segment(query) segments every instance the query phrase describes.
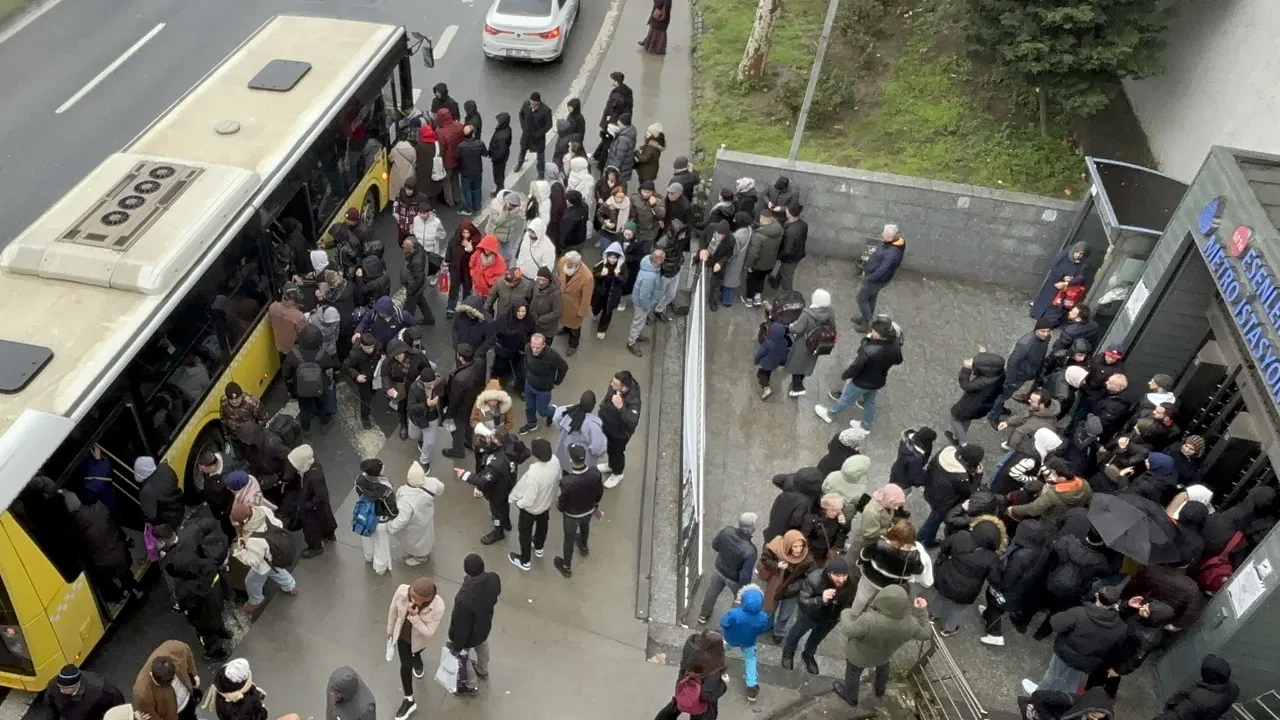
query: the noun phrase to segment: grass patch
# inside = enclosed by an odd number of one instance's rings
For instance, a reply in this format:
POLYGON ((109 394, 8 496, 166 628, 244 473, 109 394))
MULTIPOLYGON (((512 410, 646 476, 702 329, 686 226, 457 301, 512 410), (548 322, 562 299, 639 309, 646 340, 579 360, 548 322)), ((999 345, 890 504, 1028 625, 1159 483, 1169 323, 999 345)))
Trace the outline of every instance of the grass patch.
POLYGON ((2 24, 24 9, 30 2, 30 0, 0 0, 0 24, 2 24))
MULTIPOLYGON (((814 101, 799 159, 1054 196, 1077 196, 1084 186, 1083 163, 1064 124, 1058 124, 1048 138, 1040 136, 1030 97, 1017 97, 1013 90, 990 81, 980 58, 969 55, 963 33, 964 12, 961 0, 842 0, 841 13, 856 13, 855 32, 833 32, 819 88, 830 102, 814 101), (867 25, 867 17, 880 18, 875 27, 867 25)), ((722 144, 732 150, 785 157, 790 145, 798 102, 814 56, 826 8, 826 0, 785 0, 764 80, 749 87, 736 80, 736 69, 754 18, 739 0, 697 0, 703 12, 703 32, 697 40, 693 118, 696 146, 708 163, 722 144)))

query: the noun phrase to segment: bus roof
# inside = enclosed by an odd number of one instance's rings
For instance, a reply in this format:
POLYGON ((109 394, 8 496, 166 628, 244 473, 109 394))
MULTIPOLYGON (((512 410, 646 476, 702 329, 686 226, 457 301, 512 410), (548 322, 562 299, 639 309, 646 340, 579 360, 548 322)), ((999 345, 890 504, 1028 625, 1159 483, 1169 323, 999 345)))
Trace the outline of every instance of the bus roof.
MULTIPOLYGON (((267 22, 119 153, 112 155, 0 252, 0 339, 49 347, 54 358, 22 391, 0 396, 0 448, 31 438, 13 438, 7 432, 24 413, 79 419, 235 234, 232 230, 249 217, 281 179, 296 153, 308 146, 372 72, 372 66, 394 47, 404 30, 396 26, 314 17, 278 16, 267 22), (131 230, 132 236, 108 236, 104 200, 113 201, 134 181, 161 164, 189 171, 187 185, 178 192, 155 192, 156 203, 171 202, 131 230), (248 82, 272 61, 281 59, 310 63, 310 70, 287 92, 251 89, 248 82), (215 128, 228 120, 238 124, 238 130, 224 135, 215 128), (96 236, 83 228, 95 221, 96 236)), ((45 432, 38 449, 19 443, 17 447, 49 456, 65 436, 50 439, 45 432)))

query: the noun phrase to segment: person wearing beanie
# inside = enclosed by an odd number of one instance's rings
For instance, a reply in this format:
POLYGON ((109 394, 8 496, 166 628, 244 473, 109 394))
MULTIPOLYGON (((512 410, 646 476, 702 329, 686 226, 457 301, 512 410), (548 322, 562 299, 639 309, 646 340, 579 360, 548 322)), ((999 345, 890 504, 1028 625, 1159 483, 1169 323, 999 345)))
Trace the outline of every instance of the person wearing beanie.
POLYGON ((879 318, 872 322, 870 331, 860 341, 858 350, 852 362, 842 373, 841 378, 845 383, 840 392, 830 391, 829 396, 836 402, 828 408, 821 405, 815 405, 815 413, 827 423, 834 422, 832 418, 857 402, 863 407, 862 421, 854 421, 851 426, 859 426, 869 433, 873 429, 878 391, 886 386, 888 374, 892 368, 903 362, 900 338, 891 320, 879 318))
POLYGON ((559 333, 565 310, 565 304, 562 285, 556 280, 554 268, 555 257, 553 248, 548 265, 540 265, 531 271, 535 278, 528 311, 533 320, 534 332, 542 334, 550 343, 559 333))
POLYGON ((889 482, 898 486, 905 492, 909 492, 912 488, 925 486, 926 480, 926 466, 931 458, 937 434, 931 427, 922 426, 915 429, 908 428, 902 432, 899 441, 897 456, 889 471, 889 482))
POLYGON ((705 625, 712 615, 717 599, 727 586, 731 593, 736 593, 750 584, 758 555, 758 549, 752 540, 757 527, 757 514, 752 512, 743 512, 736 525, 726 525, 713 538, 712 549, 716 554, 714 565, 715 573, 710 575, 697 620, 700 625, 705 625))
POLYGON ((466 343, 460 343, 455 349, 455 368, 444 381, 445 389, 436 406, 440 412, 441 424, 452 437, 451 447, 441 452, 444 456, 455 460, 465 458, 465 447, 473 442, 470 416, 477 398, 483 391, 487 381, 487 357, 477 357, 473 347, 466 343))
POLYGON ((301 558, 312 558, 324 552, 323 541, 334 542, 337 522, 332 509, 324 468, 315 460, 314 450, 310 444, 303 444, 289 452, 288 460, 301 479, 300 487, 297 491, 299 520, 301 524, 306 547, 301 553, 301 558))
POLYGON ((776 221, 780 224, 786 222, 786 209, 795 203, 800 203, 800 192, 786 175, 777 177, 773 184, 766 189, 764 197, 765 203, 768 208, 773 214, 776 221))
POLYGON ((743 295, 745 305, 750 308, 760 306, 762 302, 761 297, 765 281, 776 265, 783 242, 784 229, 775 219, 770 211, 763 209, 753 216, 758 218, 758 225, 752 230, 743 262, 746 273, 743 295))
POLYGON ((395 494, 397 514, 387 525, 389 533, 398 541, 399 548, 405 553, 405 565, 413 567, 427 562, 434 548, 435 538, 434 517, 436 500, 446 487, 439 479, 427 476, 426 471, 420 463, 412 462, 407 473, 406 484, 396 489, 395 494))
POLYGON ((410 584, 401 584, 394 593, 388 610, 387 627, 388 651, 393 644, 399 661, 399 674, 404 697, 394 716, 395 720, 404 720, 417 710, 412 680, 426 676, 422 654, 436 633, 445 614, 446 604, 438 592, 436 584, 428 578, 419 577, 410 584))
POLYGON ((1192 682, 1168 698, 1161 713, 1154 720, 1214 720, 1225 717, 1240 696, 1240 688, 1231 678, 1232 667, 1225 659, 1210 653, 1201 660, 1200 679, 1192 682))
POLYGON ((603 428, 603 420, 596 414, 597 400, 594 391, 587 390, 582 393, 578 404, 555 407, 552 418, 552 426, 557 429, 554 452, 560 462, 561 468, 567 469, 572 467, 572 459, 568 449, 574 444, 582 446, 587 451, 587 464, 595 467, 608 450, 608 440, 603 428))
POLYGON ((523 571, 531 570, 531 556, 543 557, 549 522, 549 513, 559 494, 559 483, 563 472, 549 442, 541 437, 531 443, 533 461, 509 493, 509 502, 515 505, 518 511, 517 525, 520 551, 508 553, 510 562, 523 571))
POLYGON ((1179 442, 1164 449, 1163 453, 1171 458, 1180 484, 1186 486, 1193 485, 1199 481, 1203 466, 1206 443, 1204 437, 1199 435, 1187 435, 1179 442))
POLYGON ((701 176, 691 165, 687 156, 678 156, 673 163, 673 174, 671 178, 671 183, 679 183, 682 188, 684 198, 692 204, 694 200, 695 189, 701 182, 701 176))
MULTIPOLYGON (((764 610, 764 592, 758 585, 747 582, 737 591, 736 602, 721 618, 720 627, 726 648, 738 648, 741 652, 745 664, 744 679, 749 703, 757 702, 759 695, 757 639, 772 628, 771 616, 764 610)), ((744 517, 749 514, 754 524, 754 513, 745 513, 744 517)), ((749 580, 751 570, 747 570, 749 580)))
POLYGON ((657 122, 648 126, 642 143, 636 151, 635 169, 637 178, 642 182, 654 182, 660 172, 661 156, 666 147, 666 140, 662 125, 657 122))
POLYGON ((418 463, 429 473, 437 442, 437 432, 440 422, 440 412, 441 400, 436 391, 439 381, 435 370, 428 361, 423 364, 417 375, 408 385, 406 397, 406 412, 408 423, 408 436, 418 447, 418 463))
POLYGON ((1005 405, 1024 384, 1039 377, 1050 349, 1053 324, 1044 318, 1036 320, 1032 330, 1022 335, 1015 343, 1005 364, 1005 376, 1003 385, 986 417, 987 422, 996 429, 1002 416, 1006 411, 1005 405))
POLYGON ((638 189, 630 195, 627 219, 636 223, 635 236, 633 242, 638 243, 643 247, 652 247, 659 236, 666 217, 667 207, 658 194, 652 181, 639 183, 638 189))
POLYGON ((153 527, 161 525, 177 528, 182 524, 185 514, 183 496, 176 474, 166 461, 158 462, 150 456, 140 456, 135 461, 133 468, 134 479, 140 487, 138 491, 138 500, 144 521, 153 527))
POLYGON ((144 662, 135 679, 132 689, 131 705, 135 717, 151 720, 195 720, 202 695, 199 671, 190 647, 186 643, 176 640, 169 640, 160 644, 144 662))
POLYGON ((906 242, 897 224, 889 223, 884 226, 881 235, 882 243, 866 262, 863 268, 863 276, 857 297, 859 317, 854 319, 854 323, 859 332, 866 332, 871 321, 875 316, 878 294, 889 284, 905 257, 906 242))
POLYGON ((877 698, 885 695, 890 677, 890 660, 900 647, 911 641, 929 641, 933 635, 928 616, 928 602, 923 598, 910 598, 906 589, 898 585, 892 585, 879 592, 864 612, 856 614, 849 608, 840 613, 839 628, 845 639, 845 666, 844 679, 833 683, 834 692, 851 706, 858 706, 860 698, 860 682, 863 671, 874 668, 873 692, 877 698))
POLYGON ((477 679, 487 679, 490 651, 488 643, 497 602, 501 593, 501 580, 495 572, 486 572, 484 561, 479 555, 469 553, 463 561, 465 576, 455 597, 448 630, 447 649, 458 657, 459 665, 457 694, 466 696, 478 694, 478 687, 470 676, 473 669, 477 679))
POLYGON ((269 717, 265 702, 266 693, 254 684, 250 663, 242 658, 236 658, 216 670, 213 676, 213 693, 211 698, 208 694, 201 707, 208 709, 210 699, 218 720, 265 720, 269 717))
MULTIPOLYGON (((806 395, 804 380, 815 372, 818 356, 832 353, 837 329, 830 294, 827 290, 819 288, 812 292, 810 302, 797 319, 789 325, 788 331, 794 340, 789 353, 785 370, 792 376, 788 396, 794 398, 806 395)), ((886 343, 893 343, 891 332, 890 336, 881 338, 886 343)), ((884 358, 892 359, 892 346, 884 358)), ((864 428, 871 429, 870 422, 863 422, 864 428)))
POLYGON ((939 451, 928 464, 925 470, 924 498, 930 507, 930 514, 920 526, 919 539, 927 549, 938 546, 937 533, 948 512, 969 498, 980 483, 982 476, 982 462, 986 453, 980 445, 948 445, 939 451))
POLYGON ((277 351, 283 355, 293 350, 299 333, 310 324, 302 309, 301 296, 297 286, 290 283, 286 285, 281 298, 270 303, 267 314, 272 329, 277 351))
POLYGON ((1057 456, 1050 456, 1044 459, 1041 477, 1045 484, 1039 496, 1031 503, 1009 507, 1007 513, 1013 520, 1023 520, 1029 518, 1039 518, 1052 524, 1073 508, 1088 506, 1093 496, 1093 491, 1087 480, 1073 475, 1070 467, 1065 460, 1057 456))
POLYGON ((257 398, 244 392, 238 383, 231 382, 226 385, 223 398, 220 400, 219 413, 225 436, 234 438, 240 426, 249 422, 255 422, 265 425, 269 419, 268 415, 257 398))
POLYGON ((358 500, 353 512, 353 518, 360 515, 362 503, 370 503, 376 521, 368 536, 361 534, 361 544, 365 562, 370 563, 376 574, 383 575, 389 571, 391 563, 389 523, 396 517, 399 511, 393 485, 383 474, 383 461, 372 457, 359 463, 361 472, 355 483, 358 500))
POLYGON ((1098 590, 1088 602, 1052 616, 1051 623, 1055 636, 1053 643, 1053 654, 1043 677, 1038 684, 1024 678, 1021 686, 1028 695, 1039 690, 1057 690, 1069 693, 1078 692, 1089 675, 1099 668, 1125 640, 1129 629, 1119 612, 1120 592, 1116 587, 1108 586, 1098 590))
POLYGON ((705 247, 699 251, 698 258, 705 270, 709 270, 708 306, 711 311, 717 311, 726 299, 723 282, 728 268, 728 264, 736 249, 735 240, 729 222, 721 220, 709 227, 710 233, 705 247))
MULTIPOLYGON (((560 481, 560 496, 557 506, 562 513, 564 537, 562 554, 554 558, 553 564, 564 578, 572 577, 572 562, 575 545, 584 558, 589 555, 589 539, 590 521, 599 511, 598 507, 604 493, 604 483, 600 472, 594 463, 588 462, 588 449, 581 444, 570 444, 567 449, 568 462, 560 481)), ((591 399, 594 405, 594 394, 591 399)))
POLYGON ((825 476, 830 473, 840 470, 844 462, 851 457, 862 454, 863 444, 869 434, 860 424, 849 428, 837 431, 830 439, 827 445, 827 452, 816 464, 817 469, 825 476))
POLYGON ((825 567, 819 567, 811 571, 801 584, 798 596, 798 613, 795 623, 785 639, 781 653, 781 666, 787 670, 794 670, 794 656, 801 640, 807 636, 801 658, 807 672, 814 675, 819 674, 819 667, 815 655, 817 648, 830 632, 838 625, 841 613, 853 604, 855 593, 855 583, 850 582, 850 568, 842 557, 834 557, 826 561, 825 567))
POLYGON ((128 702, 122 692, 102 674, 82 670, 73 664, 67 664, 48 684, 44 693, 44 706, 50 720, 102 720, 107 711, 114 707, 128 702))

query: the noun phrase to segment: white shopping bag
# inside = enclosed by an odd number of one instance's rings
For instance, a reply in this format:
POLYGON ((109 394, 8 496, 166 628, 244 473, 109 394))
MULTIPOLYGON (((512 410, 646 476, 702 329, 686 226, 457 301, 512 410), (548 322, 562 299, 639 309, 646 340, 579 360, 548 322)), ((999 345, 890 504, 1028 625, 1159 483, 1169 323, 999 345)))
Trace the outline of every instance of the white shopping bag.
POLYGON ((441 649, 441 655, 438 668, 435 674, 435 680, 452 694, 457 692, 458 682, 459 660, 446 647, 441 649))
POLYGON ((386 661, 390 662, 395 659, 396 651, 396 638, 388 638, 385 653, 386 661))

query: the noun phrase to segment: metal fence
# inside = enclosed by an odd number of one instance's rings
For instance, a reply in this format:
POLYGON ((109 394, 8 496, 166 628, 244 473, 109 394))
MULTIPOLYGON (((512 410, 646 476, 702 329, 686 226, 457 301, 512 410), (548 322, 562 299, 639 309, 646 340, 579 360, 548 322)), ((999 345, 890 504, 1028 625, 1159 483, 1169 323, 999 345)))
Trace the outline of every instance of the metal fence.
POLYGON ((916 716, 922 720, 986 720, 989 712, 981 705, 959 666, 935 628, 931 642, 922 643, 921 655, 908 673, 908 684, 915 698, 916 716))
POLYGON ((1275 720, 1280 719, 1280 694, 1273 690, 1262 694, 1252 699, 1237 703, 1233 705, 1234 717, 1238 720, 1275 720))
POLYGON ((682 425, 682 464, 680 500, 681 512, 678 557, 678 580, 679 616, 683 617, 690 605, 703 568, 704 453, 705 445, 705 327, 707 311, 706 284, 703 272, 693 274, 690 307, 686 323, 682 425))

